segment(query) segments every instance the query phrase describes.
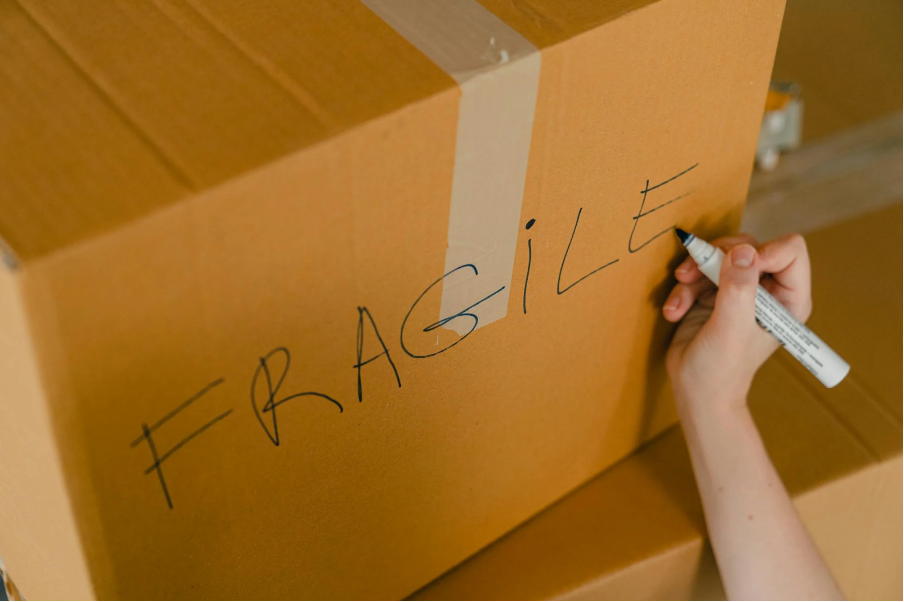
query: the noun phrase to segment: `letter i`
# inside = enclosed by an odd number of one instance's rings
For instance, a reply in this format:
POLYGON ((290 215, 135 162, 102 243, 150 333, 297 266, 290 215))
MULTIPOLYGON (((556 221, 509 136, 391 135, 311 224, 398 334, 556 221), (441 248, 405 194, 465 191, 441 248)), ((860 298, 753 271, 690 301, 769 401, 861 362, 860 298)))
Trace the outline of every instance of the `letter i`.
MULTIPOLYGON (((523 308, 523 313, 526 314, 526 302, 529 278, 532 259, 532 253, 531 240, 529 237, 527 242, 528 250, 528 261, 525 279, 522 304, 523 308)), ((530 230, 535 223, 535 219, 530 219, 526 224, 525 229, 530 230)))

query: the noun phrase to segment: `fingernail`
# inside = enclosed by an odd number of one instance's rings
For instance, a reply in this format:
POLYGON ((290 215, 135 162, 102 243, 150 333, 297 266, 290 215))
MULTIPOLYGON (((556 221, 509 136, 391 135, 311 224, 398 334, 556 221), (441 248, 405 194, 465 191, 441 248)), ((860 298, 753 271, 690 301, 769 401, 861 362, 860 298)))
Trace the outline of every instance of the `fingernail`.
POLYGON ((683 263, 676 269, 676 273, 684 273, 688 271, 690 266, 687 263, 683 263))
POLYGON ((676 295, 671 297, 669 297, 663 307, 663 309, 668 310, 673 310, 677 308, 679 304, 679 299, 676 295))
POLYGON ((755 257, 755 250, 751 245, 742 244, 733 248, 731 252, 731 261, 734 266, 744 268, 751 266, 755 257))

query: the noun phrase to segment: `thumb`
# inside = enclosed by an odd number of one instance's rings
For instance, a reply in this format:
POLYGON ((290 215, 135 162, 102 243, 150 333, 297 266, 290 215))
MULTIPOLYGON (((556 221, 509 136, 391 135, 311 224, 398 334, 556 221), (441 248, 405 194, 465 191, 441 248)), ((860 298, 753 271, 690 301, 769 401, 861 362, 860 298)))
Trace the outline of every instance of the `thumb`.
POLYGON ((755 304, 757 288, 759 281, 759 274, 756 264, 757 252, 750 244, 740 244, 730 250, 722 264, 714 309, 710 319, 712 329, 717 336, 738 340, 744 340, 745 333, 755 324, 755 304))

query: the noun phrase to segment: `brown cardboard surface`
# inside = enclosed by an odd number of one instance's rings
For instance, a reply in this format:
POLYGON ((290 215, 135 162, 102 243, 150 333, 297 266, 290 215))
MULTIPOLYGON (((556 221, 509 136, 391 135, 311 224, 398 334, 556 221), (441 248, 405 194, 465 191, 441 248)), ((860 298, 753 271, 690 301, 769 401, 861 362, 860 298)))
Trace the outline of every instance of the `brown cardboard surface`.
POLYGON ((902 589, 901 556, 894 552, 901 548, 902 518, 902 485, 899 479, 902 474, 902 462, 900 456, 886 463, 888 478, 878 486, 876 512, 877 518, 870 531, 873 545, 865 552, 862 561, 862 572, 859 577, 858 588, 859 595, 864 599, 878 599, 884 597, 897 598, 902 589))
MULTIPOLYGON (((680 219, 707 237, 731 231, 739 222, 781 11, 781 2, 722 3, 709 0, 663 0, 544 50, 507 317, 463 338, 448 329, 424 330, 440 317, 438 280, 443 274, 460 105, 458 88, 388 26, 357 4, 321 2, 303 10, 292 3, 123 5, 87 24, 67 7, 23 4, 16 17, 86 98, 92 119, 120 121, 124 144, 180 185, 142 197, 131 177, 97 177, 95 195, 67 177, 85 161, 104 169, 133 162, 85 125, 86 148, 74 138, 32 172, 15 171, 17 190, 41 190, 37 174, 60 168, 48 188, 0 228, 21 261, 8 294, 24 311, 11 316, 23 334, 8 349, 35 367, 24 402, 47 416, 33 418, 43 456, 30 460, 8 450, 25 472, 47 478, 66 528, 78 533, 73 549, 45 551, 100 597, 351 597, 402 598, 550 504, 675 422, 661 362, 668 329, 658 315, 677 244, 663 233, 680 219), (60 204, 74 213, 55 230, 43 228, 60 204), (166 52, 155 59, 143 53, 158 42, 166 52), (64 483, 47 471, 59 461, 64 483)), ((24 596, 77 596, 63 578, 43 582, 43 571, 22 549, 41 512, 12 530, 0 523, 0 553, 24 596)), ((26 135, 57 104, 18 106, 26 135)), ((42 76, 20 68, 19 77, 55 100, 42 76)), ((676 511, 654 494, 648 502, 663 513, 676 511)), ((15 504, 29 505, 32 490, 23 488, 15 504)))
MULTIPOLYGON (((711 553, 703 554, 705 527, 681 432, 677 427, 414 595, 413 599, 725 599, 711 553), (660 501, 656 506, 646 501, 652 497, 660 501)), ((768 449, 805 522, 847 596, 855 598, 888 597, 901 590, 900 572, 886 556, 900 557, 901 532, 895 528, 900 505, 894 507, 894 493, 901 488, 900 454, 881 461, 871 456, 846 424, 836 422, 820 402, 809 396, 775 358, 764 367, 751 396, 751 405, 768 449), (881 557, 878 569, 869 561, 881 557)))
POLYGON ((187 196, 396 109, 455 86, 453 81, 359 2, 351 0, 297 3, 277 0, 265 3, 180 1, 149 3, 45 3, 28 1, 4 4, 0 41, 8 50, 0 70, 7 92, 0 95, 4 119, 13 129, 0 138, 4 186, 0 190, 0 235, 25 261, 113 228, 187 196))
POLYGON ((608 2, 582 2, 578 0, 529 0, 517 2, 508 2, 504 0, 479 0, 483 5, 506 21, 528 38, 537 47, 546 48, 619 18, 631 12, 653 3, 651 0, 619 0, 608 2))
MULTIPOLYGON (((900 392, 900 351, 897 328, 882 323, 902 304, 897 262, 901 209, 898 205, 807 236, 814 267, 814 297, 817 309, 810 325, 853 363, 853 373, 835 389, 826 390, 782 353, 770 359, 758 374, 748 400, 768 450, 803 519, 848 598, 898 598, 902 592, 901 466, 902 432, 899 419, 890 411, 895 378, 900 392), (889 261, 871 261, 868 282, 860 271, 849 269, 838 249, 842 241, 853 257, 889 257, 889 261), (890 356, 864 372, 856 358, 869 349, 890 356), (829 314, 842 321, 855 314, 862 333, 842 336, 849 325, 827 320, 829 314), (877 402, 871 383, 888 383, 886 402, 877 402), (857 284, 878 289, 879 294, 851 294, 857 284)), ((684 443, 677 427, 414 595, 414 599, 555 598, 586 599, 631 598, 724 599, 712 554, 703 544, 705 527, 684 443)))
POLYGON ((696 559, 703 544, 699 534, 704 528, 702 511, 699 506, 690 466, 679 430, 672 429, 635 455, 620 463, 414 595, 413 599, 526 599, 635 597, 652 596, 657 583, 666 583, 666 589, 656 593, 666 596, 687 572, 688 562, 671 563, 663 559, 678 555, 683 558, 696 559), (618 578, 621 571, 643 572, 643 578, 618 578), (654 580, 646 579, 649 573, 662 575, 654 580), (641 564, 650 570, 631 569, 641 564))
POLYGON ((813 266, 813 297, 818 300, 832 300, 816 302, 810 323, 816 332, 820 332, 853 366, 851 384, 861 389, 869 399, 880 404, 900 425, 902 416, 900 346, 888 335, 902 330, 902 316, 898 306, 902 296, 900 279, 891 275, 901 273, 903 266, 897 243, 902 239, 902 205, 897 205, 835 225, 807 237, 810 252, 821 260, 813 266))
POLYGON ((0 506, 0 549, 11 564, 24 574, 42 577, 31 581, 33 599, 45 599, 61 592, 74 599, 94 597, 66 489, 59 454, 53 435, 51 421, 27 329, 19 280, 8 271, 0 270, 0 330, 3 334, 4 345, 0 354, 0 380, 3 384, 3 442, 0 446, 0 465, 2 469, 3 502, 0 506))
POLYGON ((16 3, 4 3, 0 9, 0 51, 4 58, 0 63, 0 107, 4 122, 0 143, 0 180, 0 238, 23 259, 53 249, 56 241, 70 241, 76 236, 90 236, 122 221, 141 215, 144 206, 171 202, 186 192, 187 186, 134 131, 128 120, 106 102, 16 3))

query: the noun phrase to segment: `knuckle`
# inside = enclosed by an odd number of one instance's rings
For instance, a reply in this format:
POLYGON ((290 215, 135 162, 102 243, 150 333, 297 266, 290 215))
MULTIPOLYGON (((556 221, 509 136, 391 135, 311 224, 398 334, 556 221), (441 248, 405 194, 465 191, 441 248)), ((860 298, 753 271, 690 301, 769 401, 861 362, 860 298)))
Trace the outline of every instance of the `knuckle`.
POLYGON ((712 245, 726 252, 731 248, 731 241, 726 237, 721 237, 711 241, 712 245))
POLYGON ((807 248, 805 239, 800 233, 795 233, 787 235, 786 239, 786 243, 791 247, 803 252, 806 252, 806 248, 807 248))
POLYGON ((720 282, 720 291, 723 291, 726 295, 733 296, 742 296, 749 295, 754 290, 756 285, 754 281, 746 279, 732 278, 727 278, 724 282, 720 282))
POLYGON ((790 296, 785 295, 784 297, 780 296, 775 296, 800 322, 805 323, 812 314, 813 306, 812 297, 808 296, 803 298, 796 296, 790 296))
POLYGON ((745 242, 756 248, 760 245, 756 237, 752 234, 744 232, 746 233, 740 233, 739 237, 745 242))

